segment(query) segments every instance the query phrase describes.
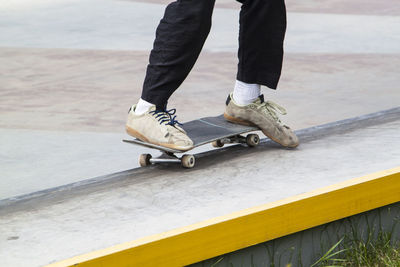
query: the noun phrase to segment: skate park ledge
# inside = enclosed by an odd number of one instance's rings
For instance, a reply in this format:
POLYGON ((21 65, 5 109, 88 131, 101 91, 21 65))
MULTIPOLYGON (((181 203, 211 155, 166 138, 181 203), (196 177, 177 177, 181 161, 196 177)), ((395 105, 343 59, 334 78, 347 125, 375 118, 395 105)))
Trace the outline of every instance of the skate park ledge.
POLYGON ((54 263, 49 266, 182 266, 198 262, 254 245, 318 226, 364 212, 395 203, 400 201, 400 166, 394 168, 352 179, 292 197, 243 210, 163 233, 150 236, 54 263))

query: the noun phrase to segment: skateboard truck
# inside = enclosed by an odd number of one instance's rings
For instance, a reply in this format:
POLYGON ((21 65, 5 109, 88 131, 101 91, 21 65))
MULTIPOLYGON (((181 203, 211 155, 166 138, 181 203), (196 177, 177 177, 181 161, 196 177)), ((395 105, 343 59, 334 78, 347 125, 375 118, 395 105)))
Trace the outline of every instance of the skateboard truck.
POLYGON ((143 167, 148 166, 152 164, 163 163, 181 163, 182 166, 186 168, 193 168, 195 164, 195 157, 192 155, 186 154, 181 157, 181 158, 177 157, 174 153, 170 152, 163 152, 162 155, 156 158, 152 158, 152 154, 141 154, 139 158, 139 163, 141 167, 143 167))
POLYGON ((216 148, 218 148, 222 147, 226 144, 238 143, 241 144, 246 144, 250 147, 254 147, 258 145, 260 141, 260 139, 258 135, 256 134, 249 134, 245 137, 241 135, 237 135, 220 139, 212 142, 212 146, 216 148))
MULTIPOLYGON (((175 153, 180 153, 177 151, 166 151, 160 149, 162 155, 158 157, 153 158, 151 154, 141 154, 139 158, 139 163, 141 167, 149 166, 153 164, 166 163, 179 163, 185 168, 193 168, 195 164, 195 159, 194 155, 189 154, 185 154, 181 157, 176 156, 175 153)), ((236 135, 216 140, 212 142, 212 145, 217 148, 221 148, 226 144, 235 144, 233 143, 242 144, 246 144, 250 147, 256 147, 260 142, 260 137, 256 134, 248 134, 246 137, 241 135, 236 135)))

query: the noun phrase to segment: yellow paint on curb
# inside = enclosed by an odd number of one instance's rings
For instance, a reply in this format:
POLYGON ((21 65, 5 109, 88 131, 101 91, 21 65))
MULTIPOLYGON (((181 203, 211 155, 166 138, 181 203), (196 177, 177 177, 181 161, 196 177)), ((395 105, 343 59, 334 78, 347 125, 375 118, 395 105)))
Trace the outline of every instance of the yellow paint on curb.
POLYGON ((67 266, 179 266, 187 265, 277 238, 360 213, 400 201, 400 167, 353 179, 303 194, 237 212, 159 234, 150 236, 72 258, 48 266, 67 266))

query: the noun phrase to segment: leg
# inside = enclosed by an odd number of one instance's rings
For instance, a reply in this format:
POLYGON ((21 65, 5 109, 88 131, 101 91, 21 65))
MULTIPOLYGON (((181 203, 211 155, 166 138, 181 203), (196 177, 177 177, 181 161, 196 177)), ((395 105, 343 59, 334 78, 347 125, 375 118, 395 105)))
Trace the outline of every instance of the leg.
POLYGON ((242 6, 240 16, 239 47, 238 57, 239 61, 238 67, 237 80, 247 83, 264 85, 272 89, 276 89, 280 77, 283 57, 283 45, 286 29, 286 10, 284 0, 242 0, 242 6))
POLYGON ((167 6, 163 19, 161 20, 156 32, 156 38, 153 49, 150 55, 150 61, 148 66, 143 88, 141 99, 137 105, 132 106, 129 112, 126 127, 128 134, 143 141, 183 151, 190 150, 193 146, 193 142, 179 125, 176 119, 175 110, 165 110, 168 99, 186 78, 196 61, 211 28, 211 18, 215 0, 177 0, 167 6))
MULTIPOLYGON (((281 73, 283 54, 283 44, 286 28, 286 12, 284 0, 241 0, 242 4, 242 8, 240 16, 239 51, 238 55, 239 60, 237 80, 245 83, 242 88, 236 86, 234 94, 238 89, 239 93, 244 92, 248 96, 253 94, 249 91, 260 92, 255 89, 251 89, 251 86, 264 85, 272 89, 276 89, 281 73)), ((246 99, 252 103, 237 103, 231 93, 226 102, 225 118, 229 121, 240 124, 253 125, 257 125, 266 136, 285 147, 297 147, 300 141, 292 130, 280 120, 278 113, 285 115, 286 112, 284 108, 271 101, 264 102, 264 95, 258 96, 256 100, 246 99)))
POLYGON ((198 57, 211 28, 211 19, 214 6, 215 0, 179 0, 168 5, 163 18, 160 22, 156 32, 156 37, 153 49, 150 55, 150 63, 148 65, 141 98, 149 102, 158 106, 165 106, 169 98, 185 79, 191 70, 198 57))

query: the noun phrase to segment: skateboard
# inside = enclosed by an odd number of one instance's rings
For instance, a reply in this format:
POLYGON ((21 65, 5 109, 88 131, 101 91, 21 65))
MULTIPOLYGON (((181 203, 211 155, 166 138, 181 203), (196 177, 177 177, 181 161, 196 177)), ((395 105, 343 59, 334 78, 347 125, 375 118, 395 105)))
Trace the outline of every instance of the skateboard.
MULTIPOLYGON (((219 148, 224 146, 226 144, 246 144, 250 147, 255 147, 260 143, 260 139, 258 135, 250 132, 261 130, 257 127, 240 125, 229 122, 222 115, 215 117, 207 117, 187 122, 182 125, 182 127, 195 144, 189 151, 194 148, 210 143, 215 147, 219 148)), ((193 168, 195 165, 195 156, 191 154, 185 154, 180 157, 176 155, 187 152, 164 147, 142 141, 138 139, 124 139, 123 142, 142 146, 161 151, 162 155, 154 159, 151 154, 142 154, 139 158, 139 164, 143 167, 160 163, 179 163, 186 168, 193 168)))

